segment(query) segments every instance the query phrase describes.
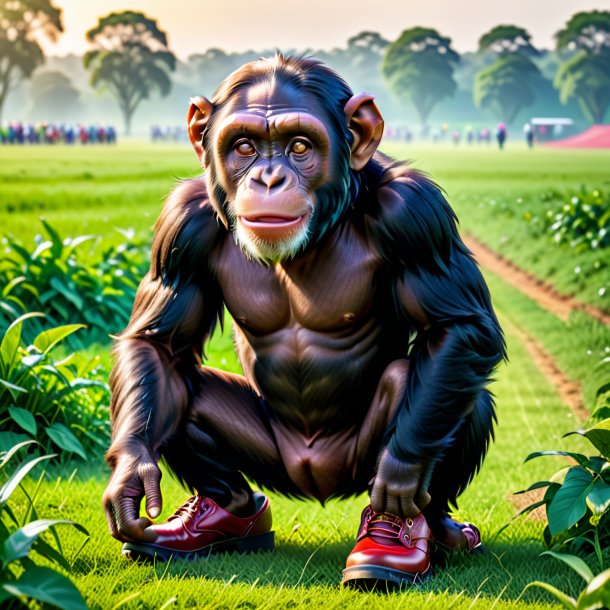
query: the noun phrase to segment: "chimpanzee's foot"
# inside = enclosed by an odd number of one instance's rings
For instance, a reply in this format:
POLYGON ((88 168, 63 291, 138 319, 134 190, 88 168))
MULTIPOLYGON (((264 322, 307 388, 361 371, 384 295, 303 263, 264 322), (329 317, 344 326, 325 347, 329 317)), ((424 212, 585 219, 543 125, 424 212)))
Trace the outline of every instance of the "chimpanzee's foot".
POLYGON ((477 552, 483 552, 484 548, 482 545, 480 532, 476 526, 470 523, 460 523, 445 514, 437 518, 428 516, 428 521, 432 531, 436 545, 437 550, 444 554, 454 551, 477 552))
POLYGON ((149 528, 157 534, 156 540, 150 543, 128 542, 123 545, 123 554, 134 560, 149 560, 156 559, 166 561, 170 558, 194 559, 221 552, 236 552, 243 553, 274 549, 274 533, 271 529, 272 517, 268 498, 261 494, 254 494, 256 509, 251 517, 237 517, 227 512, 210 499, 202 496, 194 496, 183 505, 165 523, 153 525, 149 528))
POLYGON ((422 513, 413 519, 402 519, 389 513, 375 513, 369 505, 363 512, 356 545, 347 559, 347 566, 343 572, 342 585, 368 590, 389 590, 399 588, 406 584, 418 583, 431 574, 430 550, 432 535, 425 518, 422 513))

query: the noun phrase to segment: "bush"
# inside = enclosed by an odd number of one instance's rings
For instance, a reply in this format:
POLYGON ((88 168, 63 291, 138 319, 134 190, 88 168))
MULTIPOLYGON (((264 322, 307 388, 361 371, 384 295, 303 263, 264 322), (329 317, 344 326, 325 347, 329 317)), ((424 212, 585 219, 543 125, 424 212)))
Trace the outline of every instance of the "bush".
POLYGON ((61 450, 74 453, 86 460, 87 454, 84 445, 98 453, 108 445, 110 428, 108 413, 109 391, 98 370, 98 357, 89 360, 79 353, 70 353, 55 361, 54 352, 64 339, 84 326, 78 325, 52 327, 38 334, 28 347, 22 340, 22 327, 25 321, 44 317, 39 313, 28 313, 17 318, 6 331, 0 344, 0 420, 3 430, 0 434, 0 450, 23 440, 36 439, 48 450, 52 444, 61 450))
MULTIPOLYGON (((54 529, 58 525, 72 525, 88 537, 88 532, 77 523, 65 520, 48 520, 42 519, 28 520, 37 513, 34 508, 34 498, 26 494, 27 502, 25 514, 21 521, 8 505, 8 501, 15 490, 34 467, 54 457, 54 455, 44 455, 25 459, 0 488, 0 608, 22 607, 22 599, 31 599, 66 610, 86 610, 86 605, 81 595, 73 583, 64 575, 51 568, 36 565, 31 556, 32 550, 48 561, 70 571, 70 566, 65 557, 54 529), (41 536, 47 529, 51 531, 56 541, 55 546, 44 540, 41 536)), ((0 454, 0 470, 4 469, 9 460, 23 448, 35 442, 31 440, 16 445, 6 452, 0 454)))
POLYGON ((107 336, 109 332, 118 332, 127 324, 138 284, 148 268, 148 249, 140 242, 135 242, 131 232, 121 232, 127 239, 126 243, 104 249, 98 261, 94 263, 87 262, 101 241, 97 236, 89 235, 62 239, 56 230, 45 221, 41 220, 49 240, 39 239, 33 250, 28 250, 18 241, 9 237, 3 238, 5 252, 0 268, 0 285, 4 286, 0 295, 0 324, 5 323, 29 311, 39 311, 44 313, 53 324, 62 324, 80 322, 87 324, 93 334, 107 336), (87 243, 90 247, 86 256, 81 252, 87 243))
POLYGON ((600 190, 587 191, 583 188, 579 194, 564 195, 556 192, 551 192, 545 195, 542 199, 555 204, 541 217, 526 211, 525 219, 538 230, 551 235, 554 243, 575 249, 577 251, 604 249, 610 247, 610 199, 600 190))

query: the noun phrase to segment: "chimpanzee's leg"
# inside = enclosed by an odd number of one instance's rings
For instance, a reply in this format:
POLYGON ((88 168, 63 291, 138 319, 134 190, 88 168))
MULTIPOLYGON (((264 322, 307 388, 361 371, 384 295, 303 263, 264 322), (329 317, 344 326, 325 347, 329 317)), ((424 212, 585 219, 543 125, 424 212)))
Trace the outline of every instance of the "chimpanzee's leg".
POLYGON ((467 486, 481 465, 493 436, 493 427, 495 420, 493 400, 489 392, 484 391, 479 396, 472 411, 465 419, 457 431, 452 445, 435 465, 429 488, 431 501, 424 513, 437 541, 451 548, 462 548, 467 546, 467 542, 462 533, 462 526, 449 518, 450 504, 457 507, 457 497, 467 486))
POLYGON ((193 389, 195 395, 190 408, 179 431, 162 450, 162 454, 171 469, 187 486, 196 490, 199 495, 207 496, 231 512, 247 512, 252 492, 243 474, 268 487, 287 493, 298 493, 287 474, 270 428, 263 401, 256 395, 244 377, 228 373, 207 367, 203 367, 193 389))

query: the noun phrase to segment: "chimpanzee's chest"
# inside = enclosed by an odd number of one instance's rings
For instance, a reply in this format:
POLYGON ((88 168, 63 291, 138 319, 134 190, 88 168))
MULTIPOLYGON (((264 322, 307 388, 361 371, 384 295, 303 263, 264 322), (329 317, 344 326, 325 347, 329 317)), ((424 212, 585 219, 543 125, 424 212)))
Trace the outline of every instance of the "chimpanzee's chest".
POLYGON ((239 325, 251 333, 264 334, 295 326, 321 332, 333 332, 349 327, 370 314, 376 299, 376 275, 380 262, 368 246, 365 239, 353 228, 348 226, 337 232, 323 247, 312 249, 290 261, 269 266, 249 260, 230 239, 222 246, 215 270, 228 310, 239 325))

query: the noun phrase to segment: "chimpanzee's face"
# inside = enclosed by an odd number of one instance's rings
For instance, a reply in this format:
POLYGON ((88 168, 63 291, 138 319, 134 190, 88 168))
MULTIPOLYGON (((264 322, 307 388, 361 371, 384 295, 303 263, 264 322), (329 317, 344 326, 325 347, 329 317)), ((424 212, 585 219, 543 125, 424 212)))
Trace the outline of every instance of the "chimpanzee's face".
POLYGON ((257 260, 275 262, 290 258, 305 247, 309 239, 317 202, 316 191, 330 180, 330 160, 333 153, 330 135, 315 101, 289 87, 264 82, 243 91, 221 109, 219 116, 215 116, 210 145, 213 158, 207 163, 215 168, 208 172, 209 191, 220 185, 225 194, 224 208, 236 241, 246 254, 257 260))

